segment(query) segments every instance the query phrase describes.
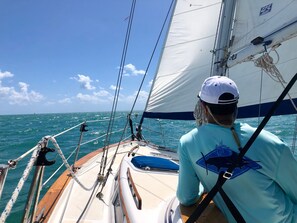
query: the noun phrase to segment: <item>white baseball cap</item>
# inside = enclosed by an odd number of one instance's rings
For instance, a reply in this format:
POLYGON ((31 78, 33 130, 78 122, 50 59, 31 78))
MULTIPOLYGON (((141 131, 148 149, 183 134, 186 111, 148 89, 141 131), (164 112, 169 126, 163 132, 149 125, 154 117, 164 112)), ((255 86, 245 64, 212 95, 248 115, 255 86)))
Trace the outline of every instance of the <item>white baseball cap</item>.
POLYGON ((201 87, 201 91, 199 92, 199 96, 202 101, 212 104, 229 104, 236 103, 238 100, 239 96, 239 92, 236 85, 234 81, 229 78, 225 76, 211 76, 205 80, 201 87))

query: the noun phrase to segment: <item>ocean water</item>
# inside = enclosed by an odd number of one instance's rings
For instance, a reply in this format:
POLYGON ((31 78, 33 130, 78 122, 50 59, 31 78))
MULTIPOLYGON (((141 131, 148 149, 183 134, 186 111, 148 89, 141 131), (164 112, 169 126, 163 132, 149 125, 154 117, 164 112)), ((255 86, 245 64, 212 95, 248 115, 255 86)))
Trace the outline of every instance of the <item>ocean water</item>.
MULTIPOLYGON (((99 113, 82 113, 48 114, 16 115, 6 115, 0 116, 0 164, 5 164, 10 160, 15 160, 22 156, 27 151, 32 148, 45 136, 49 135, 53 136, 63 132, 74 126, 78 125, 77 127, 56 137, 57 142, 67 158, 75 149, 79 141, 80 134, 79 127, 80 123, 87 121, 87 131, 83 136, 83 142, 91 142, 81 146, 79 158, 94 150, 102 147, 106 138, 104 135, 108 126, 108 120, 111 114, 107 112, 101 112, 99 113)), ((143 125, 143 136, 147 140, 176 150, 179 138, 184 134, 195 127, 195 121, 151 120, 146 118, 143 125)), ((280 116, 273 117, 265 128, 282 138, 291 147, 294 152, 293 142, 295 127, 295 116, 280 116)), ((17 168, 9 170, 0 201, 0 214, 2 213, 16 186, 21 178, 30 158, 30 154, 22 159, 17 164, 17 168)), ((11 223, 21 222, 23 210, 25 206, 30 185, 34 171, 34 167, 23 188, 20 193, 16 202, 6 222, 11 223)), ((127 112, 118 112, 111 129, 115 132, 109 140, 112 143, 117 142, 121 137, 125 138, 130 136, 131 131, 129 125, 124 134, 115 131, 124 129, 127 123, 127 112)), ((60 157, 54 152, 47 154, 47 160, 56 160, 55 164, 51 166, 47 166, 44 177, 44 181, 48 179, 53 171, 62 163, 60 157)), ((131 115, 134 130, 141 117, 141 112, 131 115)), ((58 176, 57 174, 44 185, 41 194, 42 196, 58 176)), ((260 123, 259 119, 240 120, 246 122, 255 127, 260 123)), ((58 173, 62 173, 65 169, 63 166, 58 173)), ((73 163, 74 155, 68 161, 73 163)))

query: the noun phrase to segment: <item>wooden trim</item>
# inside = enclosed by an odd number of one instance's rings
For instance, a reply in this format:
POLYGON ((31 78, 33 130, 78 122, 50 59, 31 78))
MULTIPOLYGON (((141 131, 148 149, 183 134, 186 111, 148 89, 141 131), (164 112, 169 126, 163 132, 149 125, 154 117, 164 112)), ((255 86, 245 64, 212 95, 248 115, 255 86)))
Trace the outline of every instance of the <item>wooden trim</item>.
POLYGON ((142 198, 141 198, 139 193, 136 187, 132 178, 131 171, 130 173, 130 168, 127 168, 127 178, 131 192, 133 197, 135 201, 136 206, 140 211, 142 208, 142 198))
MULTIPOLYGON (((69 182, 71 178, 71 177, 68 170, 65 170, 60 176, 54 183, 50 188, 45 195, 41 200, 38 205, 35 218, 37 216, 42 216, 42 217, 39 222, 40 223, 47 223, 53 210, 62 194, 69 182)), ((90 153, 78 160, 75 164, 77 166, 81 165, 87 162, 87 161, 101 152, 102 152, 102 149, 99 149, 95 151, 90 153)))
MULTIPOLYGON (((52 185, 41 200, 38 205, 36 213, 34 217, 35 219, 40 216, 42 216, 41 217, 38 222, 39 223, 47 223, 58 201, 69 182, 71 178, 69 175, 69 170, 65 170, 60 176, 52 185)), ((78 167, 78 166, 82 165, 88 161, 90 159, 97 155, 103 151, 103 148, 101 148, 88 154, 83 157, 76 162, 74 166, 78 167)), ((118 145, 118 143, 108 146, 110 147, 118 145)), ((127 141, 120 143, 122 144, 127 143, 127 141)))
MULTIPOLYGON (((54 183, 47 192, 38 205, 35 218, 38 216, 42 216, 38 223, 46 223, 48 222, 53 211, 58 201, 66 187, 70 181, 71 177, 66 169, 54 183)), ((198 223, 206 222, 210 223, 213 222, 228 223, 220 211, 215 206, 212 202, 204 214, 201 220, 199 219, 198 223)), ((118 181, 119 189, 119 193, 122 209, 126 219, 127 223, 131 223, 128 214, 127 209, 124 202, 121 183, 121 178, 120 173, 121 169, 119 169, 118 181)), ((101 148, 97 150, 90 153, 78 160, 75 164, 75 166, 79 166, 85 163, 90 159, 102 152, 104 150, 101 148)), ((129 168, 127 168, 127 175, 130 179, 131 185, 137 198, 140 202, 140 208, 136 205, 138 209, 141 209, 142 204, 142 200, 138 192, 131 175, 129 168)), ((192 212, 191 208, 182 206, 180 204, 181 214, 184 223, 192 212)), ((118 144, 113 144, 115 145, 110 145, 110 147, 117 145, 118 144)), ((126 141, 122 143, 127 143, 126 141)))
POLYGON ((137 145, 132 148, 130 150, 128 154, 128 158, 131 154, 131 152, 133 156, 133 153, 132 153, 134 150, 139 148, 139 145, 137 145))
MULTIPOLYGON (((225 217, 220 210, 215 204, 212 200, 209 205, 207 207, 203 212, 198 220, 194 221, 197 223, 228 223, 227 219, 225 217)), ((199 203, 203 200, 206 195, 207 194, 203 194, 197 202, 197 203, 191 206, 187 207, 188 206, 179 205, 181 213, 182 222, 186 222, 188 219, 198 206, 199 203)))

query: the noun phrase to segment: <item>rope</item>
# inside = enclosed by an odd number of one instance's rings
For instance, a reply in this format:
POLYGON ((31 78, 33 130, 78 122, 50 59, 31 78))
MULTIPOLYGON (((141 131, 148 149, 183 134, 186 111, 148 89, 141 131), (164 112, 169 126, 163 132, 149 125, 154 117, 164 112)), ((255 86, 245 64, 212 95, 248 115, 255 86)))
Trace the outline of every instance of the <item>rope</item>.
MULTIPOLYGON (((276 65, 279 61, 280 58, 278 53, 275 49, 279 46, 277 45, 270 50, 270 52, 266 52, 261 56, 255 60, 254 61, 255 66, 262 68, 262 71, 269 75, 271 79, 275 81, 280 83, 282 86, 284 90, 286 82, 283 77, 282 75, 276 66, 276 65), (272 57, 268 54, 272 51, 275 52, 277 57, 277 58, 276 62, 274 62, 272 57)), ((292 143, 292 147, 291 149, 294 154, 295 154, 295 146, 297 134, 296 129, 297 131, 297 116, 296 118, 295 125, 295 129, 292 143)), ((297 107, 289 93, 287 93, 287 97, 288 96, 291 103, 295 110, 296 111, 297 111, 297 107)))
POLYGON ((76 176, 68 162, 60 148, 57 142, 54 137, 48 136, 47 135, 46 139, 51 141, 56 149, 62 160, 67 169, 70 173, 73 178, 84 190, 89 191, 93 189, 97 184, 98 182, 98 177, 96 180, 93 185, 89 188, 85 187, 79 180, 76 176))
MULTIPOLYGON (((277 61, 275 62, 273 62, 273 58, 270 56, 268 52, 266 52, 261 56, 255 60, 254 61, 255 66, 258 67, 262 68, 271 78, 273 80, 280 83, 282 85, 283 89, 285 89, 285 85, 286 83, 282 75, 276 66, 279 60, 279 55, 276 50, 275 47, 273 47, 270 52, 272 51, 276 53, 277 57, 277 61)), ((287 95, 289 98, 295 110, 297 111, 297 108, 292 98, 289 93, 287 95)))
MULTIPOLYGON (((26 152, 17 158, 13 160, 8 160, 9 168, 15 168, 17 163, 18 162, 23 159, 31 153, 31 157, 15 189, 12 194, 10 199, 7 203, 5 208, 2 213, 0 219, 0 223, 4 223, 11 212, 14 205, 17 200, 20 193, 35 163, 41 149, 42 148, 47 145, 48 140, 52 141, 58 153, 63 160, 63 164, 50 176, 48 180, 44 182, 43 186, 54 176, 63 165, 70 171, 71 175, 76 182, 84 189, 89 191, 96 187, 98 183, 98 179, 97 178, 94 184, 91 188, 85 187, 77 178, 71 168, 67 161, 73 154, 75 152, 73 151, 66 160, 58 144, 54 138, 64 134, 80 126, 83 122, 70 128, 53 136, 49 137, 44 137, 39 141, 37 145, 26 152)), ((106 135, 103 135, 96 138, 83 143, 80 145, 84 145, 93 141, 97 140, 106 135)), ((105 122, 111 119, 107 119, 105 120, 94 120, 88 121, 88 123, 93 122, 105 122)), ((123 131, 121 130, 110 133, 112 134, 116 132, 123 131)), ((113 119, 118 119, 122 117, 118 117, 113 119)))
POLYGON ((273 58, 266 52, 261 56, 254 61, 255 66, 258 67, 262 68, 274 81, 279 82, 283 84, 286 83, 277 67, 275 65, 278 63, 279 59, 279 55, 275 49, 273 49, 277 56, 277 61, 275 62, 273 62, 273 58))
MULTIPOLYGON (((64 165, 64 163, 63 163, 55 170, 57 171, 54 171, 52 175, 42 184, 42 187, 44 187, 57 173, 64 165)), ((68 161, 73 154, 74 154, 75 150, 73 150, 69 156, 68 156, 66 160, 68 161)))
POLYGON ((41 148, 41 144, 40 143, 32 149, 34 149, 34 150, 30 159, 25 170, 24 171, 22 176, 18 183, 18 184, 13 193, 11 199, 10 199, 1 215, 0 222, 0 223, 4 223, 6 219, 9 215, 11 211, 13 206, 17 200, 18 197, 20 192, 22 189, 24 184, 27 179, 32 168, 38 156, 39 152, 41 148))
MULTIPOLYGON (((52 175, 44 182, 42 186, 44 187, 56 174, 64 165, 64 163, 62 163, 52 175)), ((104 137, 105 136, 107 135, 105 134, 103 135, 102 135, 93 139, 80 144, 81 146, 92 142, 104 137)), ((75 148, 67 158, 66 160, 68 161, 74 153, 76 149, 75 148)), ((123 129, 120 129, 120 130, 112 132, 112 134, 123 131, 123 129)))

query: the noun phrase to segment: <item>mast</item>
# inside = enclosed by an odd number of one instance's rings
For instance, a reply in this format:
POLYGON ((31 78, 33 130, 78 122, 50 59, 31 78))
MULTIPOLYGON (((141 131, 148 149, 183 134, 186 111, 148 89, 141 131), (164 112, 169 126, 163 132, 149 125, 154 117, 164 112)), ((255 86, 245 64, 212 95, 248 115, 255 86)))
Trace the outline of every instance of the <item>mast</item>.
POLYGON ((222 9, 221 13, 218 27, 218 31, 215 48, 214 53, 215 60, 214 61, 214 66, 213 66, 211 74, 214 75, 225 75, 227 67, 228 51, 228 49, 230 45, 230 40, 232 29, 233 20, 234 16, 236 0, 223 0, 222 5, 222 9))

